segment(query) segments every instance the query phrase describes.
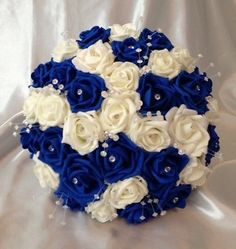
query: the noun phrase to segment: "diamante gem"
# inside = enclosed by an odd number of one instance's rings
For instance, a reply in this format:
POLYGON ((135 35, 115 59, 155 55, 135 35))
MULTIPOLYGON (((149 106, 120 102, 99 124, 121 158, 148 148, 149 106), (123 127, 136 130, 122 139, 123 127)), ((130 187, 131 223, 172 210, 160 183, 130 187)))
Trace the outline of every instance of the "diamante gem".
POLYGON ((118 141, 119 140, 119 136, 117 134, 113 136, 113 141, 118 141))
POLYGON ((164 210, 159 214, 162 216, 164 216, 167 212, 164 210))
POLYGON ((148 56, 147 57, 146 55, 142 57, 146 60, 148 59, 148 56))
POLYGON ((154 199, 153 201, 154 203, 158 203, 160 201, 158 199, 154 199))
POLYGON ((55 150, 53 146, 51 144, 48 148, 49 151, 52 152, 55 150))
POLYGON ((72 180, 73 184, 76 184, 74 185, 78 184, 78 179, 77 178, 73 178, 72 180))
POLYGON ((152 201, 154 200, 150 199, 149 198, 148 203, 152 203, 152 201))
POLYGON ((113 163, 114 163, 116 159, 115 156, 110 156, 109 159, 110 162, 113 163))
POLYGON ((152 45, 149 41, 146 45, 149 47, 152 46, 152 45))
POLYGON ((81 90, 83 89, 78 89, 77 92, 78 95, 81 95, 83 91, 81 90))
POLYGON ((140 52, 143 50, 141 48, 137 48, 135 51, 139 53, 140 52))
POLYGON ((142 206, 146 205, 146 204, 143 200, 141 203, 142 206))
POLYGON ((208 77, 205 76, 204 79, 206 81, 208 81, 208 77))
POLYGON ((17 132, 13 132, 13 136, 16 137, 17 136, 17 132))
POLYGON ((54 203, 59 206, 60 205, 62 204, 61 200, 58 200, 54 203))
POLYGON ((106 151, 101 151, 100 154, 102 157, 106 157, 107 153, 106 151))
POLYGON ((157 211, 156 213, 155 211, 152 215, 153 217, 157 217, 158 215, 157 211))
POLYGON ((139 59, 140 60, 137 60, 138 65, 139 64, 143 63, 143 60, 139 59))
POLYGON ((134 46, 130 46, 127 48, 134 49, 134 46))
POLYGON ((161 95, 158 93, 157 92, 154 96, 154 97, 156 100, 160 100, 161 99, 161 95))
POLYGON ((27 133, 30 133, 30 129, 28 127, 26 130, 27 133))
POLYGON ((174 197, 173 199, 173 203, 177 203, 179 199, 178 197, 174 197))
POLYGON ((140 216, 140 220, 145 220, 145 216, 141 215, 143 216, 140 216))
POLYGON ((151 37, 153 36, 149 35, 146 37, 150 40, 153 38, 151 37))
POLYGON ((94 194, 94 198, 97 199, 99 199, 100 198, 98 194, 94 194))
POLYGON ((53 83, 54 85, 58 83, 58 80, 57 79, 53 79, 52 81, 52 85, 53 83))
POLYGON ((198 85, 196 85, 196 90, 199 91, 200 91, 200 86, 198 85))
POLYGON ((108 147, 108 143, 104 142, 102 145, 103 148, 107 148, 108 147))
POLYGON ((61 85, 60 83, 59 88, 61 91, 64 87, 64 85, 62 84, 61 85))
POLYGON ((165 173, 166 172, 167 173, 171 171, 171 167, 167 166, 164 168, 165 173))

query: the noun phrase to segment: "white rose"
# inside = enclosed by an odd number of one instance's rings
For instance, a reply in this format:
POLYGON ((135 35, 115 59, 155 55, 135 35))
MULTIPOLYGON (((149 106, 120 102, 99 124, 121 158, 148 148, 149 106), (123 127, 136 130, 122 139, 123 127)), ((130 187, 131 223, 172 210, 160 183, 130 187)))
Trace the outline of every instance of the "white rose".
POLYGON ((182 67, 182 69, 190 73, 193 72, 196 66, 196 60, 192 57, 191 56, 188 49, 184 48, 179 48, 175 47, 175 48, 171 50, 171 52, 174 57, 182 67))
POLYGON ((59 184, 59 174, 58 174, 55 172, 53 170, 50 166, 42 162, 35 157, 37 156, 34 156, 34 158, 35 164, 33 170, 36 177, 39 181, 40 186, 43 188, 49 187, 50 188, 56 190, 59 184))
POLYGON ((180 182, 186 184, 191 184, 194 188, 200 186, 204 184, 208 175, 210 171, 207 167, 203 165, 199 159, 193 158, 189 163, 181 172, 179 176, 180 178, 180 182))
POLYGON ((69 59, 75 56, 78 50, 78 45, 76 41, 77 40, 71 39, 67 39, 69 40, 64 40, 59 43, 53 50, 52 55, 54 61, 59 62, 60 62, 66 59, 69 59))
POLYGON ((47 127, 56 126, 60 126, 64 124, 64 120, 68 113, 69 108, 66 100, 65 97, 57 95, 57 94, 48 95, 46 94, 40 93, 40 97, 37 104, 35 112, 38 119, 38 122, 43 126, 47 127))
POLYGON ((135 25, 130 23, 128 23, 123 25, 117 24, 115 24, 110 27, 111 29, 110 41, 122 41, 127 38, 129 37, 138 38, 139 34, 139 33, 136 29, 135 25))
POLYGON ((139 176, 134 176, 136 177, 131 177, 122 181, 118 181, 118 182, 111 185, 111 187, 109 195, 109 201, 112 206, 118 209, 124 209, 127 205, 140 202, 148 193, 147 183, 146 182, 143 178, 139 176))
POLYGON ((108 188, 104 193, 101 198, 101 200, 97 200, 99 201, 89 203, 89 204, 85 209, 85 210, 87 213, 91 213, 92 218, 98 220, 98 221, 103 223, 108 221, 112 221, 114 219, 118 216, 117 213, 116 209, 112 206, 110 205, 109 200, 107 197, 107 196, 109 192, 109 186, 108 188))
POLYGON ((139 68, 134 64, 130 62, 123 62, 125 63, 119 62, 115 62, 109 67, 105 70, 104 75, 107 86, 109 89, 122 92, 123 91, 132 90, 136 90, 138 86, 139 78, 139 68))
POLYGON ((208 102, 207 106, 209 110, 209 111, 206 112, 205 115, 207 117, 208 121, 214 124, 215 123, 216 123, 219 118, 219 108, 218 103, 216 99, 210 96, 209 96, 206 98, 208 102))
POLYGON ((129 134, 130 138, 138 145, 148 151, 159 151, 169 146, 171 141, 168 132, 168 126, 167 121, 164 120, 163 117, 156 116, 156 117, 134 118, 128 134, 129 134))
POLYGON ((179 108, 175 107, 169 110, 166 116, 166 120, 168 121, 170 138, 172 138, 177 147, 185 153, 186 153, 190 156, 195 157, 201 156, 202 154, 207 152, 207 148, 209 139, 209 135, 207 131, 208 123, 207 119, 203 115, 198 115, 195 110, 187 109, 185 105, 181 105, 179 108))
POLYGON ((117 133, 123 131, 124 131, 128 128, 130 121, 132 117, 136 111, 135 99, 137 96, 135 92, 131 93, 133 94, 127 93, 125 93, 121 95, 115 94, 109 97, 108 97, 103 101, 99 117, 101 125, 105 131, 109 131, 113 133, 117 133))
POLYGON ((111 66, 114 61, 114 57, 111 46, 107 43, 103 43, 100 39, 99 41, 89 47, 85 49, 78 50, 76 57, 72 60, 72 62, 78 70, 80 70, 86 72, 94 73, 98 74, 102 74, 106 67, 111 66))
POLYGON ((76 114, 69 114, 65 121, 64 127, 63 130, 63 137, 62 142, 65 143, 69 144, 72 148, 76 150, 82 155, 88 154, 98 147, 98 142, 101 137, 102 131, 96 112, 92 111, 93 112, 79 112, 76 114))
POLYGON ((162 50, 156 50, 152 51, 149 60, 148 65, 151 69, 152 72, 157 75, 171 79, 178 75, 181 69, 181 66, 171 53, 166 49, 162 50))
POLYGON ((38 121, 37 116, 35 110, 36 112, 36 107, 38 102, 41 95, 41 94, 35 91, 31 91, 29 95, 24 102, 23 109, 23 113, 26 118, 26 121, 30 123, 34 123, 38 121))

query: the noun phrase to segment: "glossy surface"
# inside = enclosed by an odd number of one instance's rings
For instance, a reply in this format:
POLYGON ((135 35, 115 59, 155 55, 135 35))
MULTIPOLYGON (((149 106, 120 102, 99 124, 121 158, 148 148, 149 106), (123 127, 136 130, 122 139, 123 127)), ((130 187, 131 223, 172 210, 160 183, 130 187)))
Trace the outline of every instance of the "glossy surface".
MULTIPOLYGON (((1 0, 0 5, 0 59, 0 137, 0 249, 60 249, 64 248, 69 249, 83 248, 110 249, 149 248, 182 249, 186 248, 197 249, 219 249, 223 248, 230 249, 236 248, 236 200, 235 195, 236 183, 235 179, 236 175, 236 72, 235 68, 236 54, 236 34, 235 30, 236 18, 236 1, 206 0, 105 0, 37 0, 33 1, 25 0, 1 0), (176 45, 188 48, 193 55, 203 54, 204 58, 199 61, 200 66, 203 71, 212 60, 216 67, 209 70, 209 76, 221 71, 222 77, 214 80, 214 95, 220 100, 221 112, 218 126, 224 158, 223 163, 216 159, 213 164, 217 166, 206 185, 193 193, 189 200, 189 204, 185 210, 169 211, 166 216, 154 220, 146 224, 135 226, 126 224, 122 219, 106 224, 100 224, 84 214, 66 212, 64 220, 64 210, 56 206, 46 191, 41 189, 33 174, 33 161, 29 160, 27 152, 22 152, 16 140, 12 135, 14 128, 6 120, 21 110, 24 97, 27 93, 27 86, 30 82, 30 73, 37 64, 49 60, 52 49, 60 38, 60 33, 68 29, 70 36, 77 38, 80 31, 97 24, 105 27, 114 23, 124 23, 132 21, 139 25, 157 29, 161 28, 172 41, 176 45), (144 21, 142 25, 138 22, 139 16, 144 16, 144 21), (53 212, 54 219, 47 218, 53 212), (60 225, 66 220, 66 226, 60 225)), ((20 118, 12 117, 11 122, 18 122, 20 118)))

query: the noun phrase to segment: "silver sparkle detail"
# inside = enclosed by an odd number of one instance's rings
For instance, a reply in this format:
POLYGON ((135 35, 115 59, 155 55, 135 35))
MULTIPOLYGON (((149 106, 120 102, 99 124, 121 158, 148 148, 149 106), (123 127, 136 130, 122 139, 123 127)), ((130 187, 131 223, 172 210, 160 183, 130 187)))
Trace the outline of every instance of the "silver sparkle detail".
POLYGON ((140 204, 143 206, 146 205, 146 204, 143 200, 140 204))
POLYGON ((135 51, 139 53, 143 50, 141 48, 137 48, 135 51))
POLYGON ((155 211, 152 215, 153 217, 157 217, 158 215, 157 211, 156 213, 155 211))
POLYGON ((147 36, 148 40, 152 40, 152 36, 150 35, 147 36))
POLYGON ((137 60, 138 65, 139 64, 143 63, 143 60, 139 59, 140 60, 137 60))
POLYGON ((65 87, 64 86, 63 84, 60 84, 58 88, 61 90, 65 87))
POLYGON ((153 46, 152 45, 152 43, 148 42, 146 45, 149 47, 153 46))
POLYGON ((199 91, 200 91, 200 86, 198 85, 196 85, 196 90, 199 91))
POLYGON ((28 127, 26 130, 27 133, 30 133, 30 129, 28 127))
POLYGON ((113 141, 118 141, 119 140, 119 136, 116 134, 114 135, 113 136, 113 141))
POLYGON ((145 55, 144 57, 143 55, 143 59, 147 60, 148 58, 149 57, 145 55))
POLYGON ((141 217, 140 215, 140 220, 145 220, 146 217, 142 215, 141 217))
POLYGON ((12 136, 13 135, 15 138, 17 136, 17 132, 13 132, 12 136))
POLYGON ((108 147, 108 143, 104 142, 102 145, 103 148, 107 148, 108 147))

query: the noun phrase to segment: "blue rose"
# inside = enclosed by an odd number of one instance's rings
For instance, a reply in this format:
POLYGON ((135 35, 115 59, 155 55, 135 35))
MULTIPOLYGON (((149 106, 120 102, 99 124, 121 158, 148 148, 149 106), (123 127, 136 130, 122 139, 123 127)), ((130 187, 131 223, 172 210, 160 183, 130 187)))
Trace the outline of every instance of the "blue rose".
POLYGON ((192 190, 192 188, 190 184, 185 184, 177 186, 174 185, 176 184, 171 184, 173 185, 168 185, 165 192, 164 192, 159 201, 159 206, 161 206, 163 210, 167 210, 173 208, 184 208, 186 205, 186 200, 190 194, 192 190))
POLYGON ((39 160, 49 165, 53 168, 54 171, 59 173, 62 169, 63 161, 65 157, 68 153, 68 145, 63 144, 61 143, 62 139, 62 129, 58 127, 51 127, 47 129, 40 135, 39 141, 40 147, 39 160))
POLYGON ((209 125, 208 127, 208 131, 210 138, 208 145, 208 148, 207 153, 205 159, 206 165, 208 165, 212 162, 211 161, 215 154, 216 153, 220 150, 219 140, 219 136, 217 134, 215 130, 216 126, 212 125, 209 125))
POLYGON ((84 31, 80 33, 80 40, 77 41, 81 49, 87 48, 98 41, 98 40, 102 40, 103 42, 107 42, 110 35, 110 29, 105 29, 101 27, 95 26, 89 30, 84 31))
POLYGON ((84 210, 84 207, 89 203, 96 199, 104 190, 105 186, 102 175, 100 169, 99 164, 95 164, 88 156, 81 156, 76 152, 67 156, 64 162, 63 170, 60 175, 60 183, 58 188, 56 194, 59 198, 63 199, 64 204, 75 210, 84 210))
POLYGON ((160 210, 156 203, 149 203, 147 198, 146 197, 141 201, 146 203, 143 205, 140 203, 134 203, 129 205, 125 207, 125 209, 118 210, 118 215, 123 218, 129 223, 134 224, 138 224, 143 222, 147 222, 149 220, 154 217, 155 213, 160 213, 160 210))
POLYGON ((161 111, 163 115, 164 114, 171 108, 175 105, 176 101, 175 100, 174 89, 169 83, 168 79, 155 75, 151 73, 147 73, 140 77, 139 84, 137 91, 140 95, 141 101, 142 99, 143 104, 140 111, 143 115, 144 114, 149 111, 152 112, 156 113, 156 111, 161 111))
POLYGON ((175 89, 179 107, 181 104, 185 104, 189 109, 193 109, 197 111, 199 114, 203 114, 208 110, 207 105, 206 97, 209 96, 212 90, 212 82, 209 78, 207 81, 205 80, 206 76, 206 74, 200 74, 198 68, 196 68, 194 72, 190 73, 183 71, 175 78, 172 81, 173 86, 175 89))
POLYGON ((146 28, 140 33, 139 40, 143 42, 144 43, 151 43, 150 49, 154 50, 158 49, 157 50, 167 49, 170 51, 173 47, 173 46, 168 38, 162 33, 160 33, 156 31, 152 31, 146 28))
POLYGON ((96 150, 88 155, 91 159, 95 165, 100 165, 105 181, 109 183, 113 183, 133 176, 140 175, 144 159, 144 151, 137 146, 123 133, 119 133, 119 140, 114 142, 111 138, 106 142, 109 146, 105 150, 107 154, 105 157, 101 156, 101 151, 103 150, 102 145, 96 150))
POLYGON ((20 141, 22 145, 23 149, 28 149, 30 153, 35 154, 40 150, 40 146, 39 139, 42 133, 42 132, 39 128, 39 124, 35 124, 37 123, 33 124, 32 123, 32 128, 26 127, 22 128, 20 132, 20 141))
POLYGON ((92 110, 96 110, 100 108, 103 100, 103 97, 101 96, 101 92, 107 90, 105 86, 105 83, 103 79, 97 75, 83 72, 78 70, 76 79, 66 88, 67 92, 67 99, 70 105, 72 112, 84 111, 82 112, 84 112, 92 110))
POLYGON ((58 89, 59 85, 63 85, 64 87, 68 87, 73 79, 76 77, 77 70, 76 69, 70 60, 66 60, 60 63, 52 61, 48 62, 45 64, 40 64, 34 71, 31 75, 32 81, 33 79, 32 86, 36 88, 41 88, 50 84, 52 84, 55 89, 58 89))
POLYGON ((179 174, 187 164, 189 161, 188 155, 182 155, 178 154, 178 149, 171 147, 168 148, 159 152, 152 152, 148 153, 144 162, 143 170, 142 175, 147 182, 150 194, 160 199, 160 197, 165 189, 166 185, 169 185, 176 182, 179 178, 179 174))
POLYGON ((146 44, 136 40, 134 38, 130 37, 131 38, 128 38, 123 41, 113 41, 111 45, 112 47, 113 52, 116 57, 115 60, 124 62, 126 61, 131 62, 139 66, 143 66, 147 64, 148 60, 148 57, 150 52, 147 45, 146 44), (136 49, 141 49, 137 53, 138 50, 136 49))

